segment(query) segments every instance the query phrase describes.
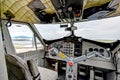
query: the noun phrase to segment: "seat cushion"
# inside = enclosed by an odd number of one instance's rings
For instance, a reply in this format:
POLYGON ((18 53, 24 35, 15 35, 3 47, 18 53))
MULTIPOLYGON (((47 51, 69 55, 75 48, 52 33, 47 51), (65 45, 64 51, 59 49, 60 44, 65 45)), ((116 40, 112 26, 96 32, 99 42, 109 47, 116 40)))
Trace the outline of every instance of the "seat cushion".
POLYGON ((52 70, 41 67, 38 67, 38 69, 41 75, 41 80, 57 80, 58 76, 57 72, 52 70))

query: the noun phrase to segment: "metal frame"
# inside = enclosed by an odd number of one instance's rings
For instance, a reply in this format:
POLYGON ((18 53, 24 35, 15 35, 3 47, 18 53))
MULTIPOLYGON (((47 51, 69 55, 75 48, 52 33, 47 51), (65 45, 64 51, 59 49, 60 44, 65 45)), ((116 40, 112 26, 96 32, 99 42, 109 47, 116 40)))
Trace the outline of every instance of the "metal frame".
POLYGON ((4 80, 8 80, 7 70, 6 65, 5 56, 4 52, 5 53, 4 51, 2 37, 2 30, 1 32, 2 28, 2 24, 1 26, 2 23, 0 23, 0 79, 4 80))
POLYGON ((3 45, 6 53, 13 54, 17 53, 15 51, 15 49, 12 42, 9 31, 8 30, 8 29, 5 24, 5 20, 2 20, 2 24, 3 28, 2 26, 3 34, 3 40, 4 38, 3 44, 5 45, 3 45))

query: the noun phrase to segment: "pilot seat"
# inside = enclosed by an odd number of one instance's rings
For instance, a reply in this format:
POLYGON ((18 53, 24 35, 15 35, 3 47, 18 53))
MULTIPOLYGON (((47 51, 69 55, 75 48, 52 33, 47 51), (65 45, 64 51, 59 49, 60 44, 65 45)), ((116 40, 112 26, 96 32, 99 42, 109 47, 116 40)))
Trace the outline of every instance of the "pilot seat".
POLYGON ((19 57, 15 55, 7 54, 5 55, 7 67, 8 75, 9 80, 56 80, 58 76, 57 72, 44 68, 40 67, 37 66, 33 60, 28 60, 27 62, 22 59, 19 57))

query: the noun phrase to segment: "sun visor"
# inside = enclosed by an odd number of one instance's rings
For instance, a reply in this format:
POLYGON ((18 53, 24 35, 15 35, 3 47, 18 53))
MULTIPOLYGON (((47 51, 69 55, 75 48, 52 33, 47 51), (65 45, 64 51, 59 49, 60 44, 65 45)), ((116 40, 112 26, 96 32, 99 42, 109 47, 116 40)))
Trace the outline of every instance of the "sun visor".
POLYGON ((28 4, 28 7, 34 11, 38 10, 42 10, 46 8, 45 7, 43 3, 39 0, 35 0, 31 2, 28 4))

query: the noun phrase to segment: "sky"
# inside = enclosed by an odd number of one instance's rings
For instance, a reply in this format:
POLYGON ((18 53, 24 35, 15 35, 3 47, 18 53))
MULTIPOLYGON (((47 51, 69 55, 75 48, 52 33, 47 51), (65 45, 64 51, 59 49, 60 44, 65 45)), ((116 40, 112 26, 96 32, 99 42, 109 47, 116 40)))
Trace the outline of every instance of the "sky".
MULTIPOLYGON (((119 39, 120 41, 120 15, 119 17, 109 18, 105 19, 97 20, 82 22, 75 23, 74 27, 75 26, 79 29, 75 31, 75 35, 85 38, 90 39, 97 40, 95 39, 108 40, 117 40, 119 39)), ((60 24, 35 24, 36 27, 40 33, 43 37, 44 38, 49 40, 51 39, 55 39, 63 37, 70 34, 68 31, 65 31, 65 28, 60 28, 60 24)), ((19 24, 15 25, 17 24, 13 24, 12 27, 9 28, 10 33, 12 37, 17 36, 27 36, 32 37, 33 35, 32 31, 26 26, 28 25, 20 25, 19 27, 15 27, 19 24), (23 27, 20 27, 21 26, 23 27)))

